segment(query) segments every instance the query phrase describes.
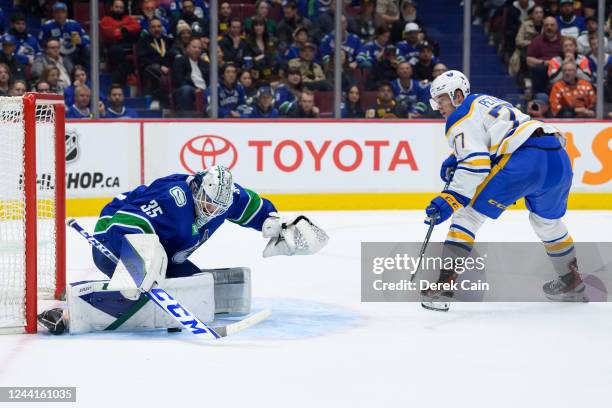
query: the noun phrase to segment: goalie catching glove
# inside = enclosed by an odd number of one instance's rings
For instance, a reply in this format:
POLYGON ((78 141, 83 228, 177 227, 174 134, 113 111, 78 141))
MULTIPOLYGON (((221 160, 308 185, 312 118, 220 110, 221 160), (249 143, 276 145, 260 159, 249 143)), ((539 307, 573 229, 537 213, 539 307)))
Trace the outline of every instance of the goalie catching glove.
POLYGON ((270 213, 270 215, 265 221, 262 228, 262 233, 264 238, 271 238, 263 252, 263 257, 268 257, 280 255, 310 255, 315 253, 322 249, 327 243, 329 239, 328 235, 320 228, 313 224, 307 217, 300 215, 290 222, 283 222, 277 213, 270 213))

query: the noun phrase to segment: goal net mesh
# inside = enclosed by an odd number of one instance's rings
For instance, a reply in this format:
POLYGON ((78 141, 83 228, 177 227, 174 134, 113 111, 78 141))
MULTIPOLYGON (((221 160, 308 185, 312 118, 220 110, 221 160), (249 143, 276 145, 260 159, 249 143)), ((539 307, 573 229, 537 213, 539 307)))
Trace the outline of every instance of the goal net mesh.
MULTIPOLYGON (((26 282, 25 259, 32 255, 27 253, 25 245, 26 221, 24 183, 25 120, 22 97, 0 97, 0 327, 16 327, 25 326, 25 300, 26 282)), ((36 108, 36 151, 37 229, 37 290, 39 298, 52 298, 55 290, 56 223, 55 212, 55 151, 54 147, 55 113, 53 105, 39 104, 36 108)))

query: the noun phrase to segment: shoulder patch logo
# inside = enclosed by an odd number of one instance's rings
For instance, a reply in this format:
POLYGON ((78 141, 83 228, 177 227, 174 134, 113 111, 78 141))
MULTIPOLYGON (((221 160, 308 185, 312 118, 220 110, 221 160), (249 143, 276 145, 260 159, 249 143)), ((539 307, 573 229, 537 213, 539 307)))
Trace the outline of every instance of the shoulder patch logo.
POLYGON ((186 196, 184 192, 180 187, 176 186, 169 190, 170 195, 172 196, 175 202, 178 207, 182 207, 186 205, 187 204, 187 200, 186 196))

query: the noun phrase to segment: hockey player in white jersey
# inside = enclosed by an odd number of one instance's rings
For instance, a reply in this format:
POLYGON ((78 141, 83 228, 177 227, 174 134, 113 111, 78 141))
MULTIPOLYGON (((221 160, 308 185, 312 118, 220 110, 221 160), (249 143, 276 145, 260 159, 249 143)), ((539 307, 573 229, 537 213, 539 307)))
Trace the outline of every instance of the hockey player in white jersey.
MULTIPOLYGON (((430 103, 433 109, 439 111, 446 120, 445 135, 453 153, 442 163, 441 176, 445 182, 452 176, 448 189, 441 192, 426 208, 427 222, 441 223, 452 217, 450 228, 444 244, 445 248, 455 253, 463 251, 464 255, 471 251, 477 232, 487 218, 497 219, 506 208, 524 196, 532 227, 543 243, 559 277, 544 284, 543 291, 550 300, 583 301, 584 285, 578 270, 573 240, 562 220, 567 208, 567 201, 572 179, 570 160, 564 148, 561 133, 552 126, 531 118, 505 101, 489 95, 470 93, 470 83, 463 73, 453 70, 440 75, 432 82, 430 103)), ((457 276, 453 270, 442 270, 438 282, 452 282, 457 276)), ((441 292, 429 291, 423 293, 426 297, 437 298, 441 292)))

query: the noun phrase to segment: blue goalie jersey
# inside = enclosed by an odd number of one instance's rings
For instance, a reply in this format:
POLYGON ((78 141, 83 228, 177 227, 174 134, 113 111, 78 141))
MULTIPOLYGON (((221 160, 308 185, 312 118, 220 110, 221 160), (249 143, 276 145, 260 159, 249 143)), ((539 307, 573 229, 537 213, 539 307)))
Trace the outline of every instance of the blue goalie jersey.
MULTIPOLYGON (((123 235, 127 234, 142 233, 157 234, 168 256, 168 276, 186 262, 188 257, 208 239, 226 219, 239 225, 261 231, 263 223, 270 213, 277 210, 269 200, 262 198, 254 192, 234 183, 233 202, 226 212, 213 218, 203 224, 197 218, 192 192, 188 184, 189 174, 175 174, 155 180, 149 186, 143 185, 131 191, 119 195, 103 208, 94 230, 94 236, 119 258, 123 235)), ((94 261, 100 270, 109 276, 113 274, 115 265, 107 261, 98 251, 94 250, 94 261)))

